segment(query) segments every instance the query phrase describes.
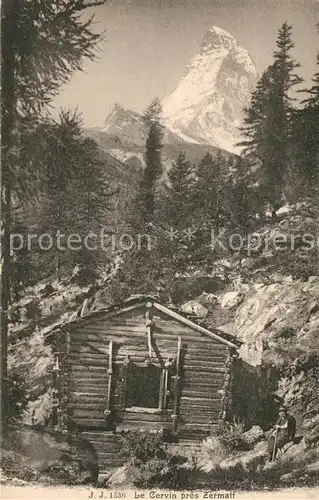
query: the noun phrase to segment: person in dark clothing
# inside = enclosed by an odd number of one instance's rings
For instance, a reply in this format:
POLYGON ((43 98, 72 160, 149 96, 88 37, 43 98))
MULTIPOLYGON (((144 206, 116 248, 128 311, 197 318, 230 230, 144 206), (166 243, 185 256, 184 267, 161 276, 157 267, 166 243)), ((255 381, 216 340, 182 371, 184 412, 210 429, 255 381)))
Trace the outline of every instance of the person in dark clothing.
POLYGON ((267 453, 268 451, 270 461, 276 458, 277 453, 278 449, 282 448, 287 443, 294 440, 296 429, 296 421, 294 417, 290 415, 285 407, 281 407, 279 411, 279 416, 274 430, 269 438, 268 442, 267 453))

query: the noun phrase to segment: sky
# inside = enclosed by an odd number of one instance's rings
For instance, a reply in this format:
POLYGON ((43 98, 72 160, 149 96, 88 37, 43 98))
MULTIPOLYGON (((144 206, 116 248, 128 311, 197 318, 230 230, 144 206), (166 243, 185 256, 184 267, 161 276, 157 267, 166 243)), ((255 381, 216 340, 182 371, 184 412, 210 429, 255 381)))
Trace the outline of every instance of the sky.
POLYGON ((142 112, 155 97, 163 98, 172 92, 185 72, 186 65, 199 49, 205 31, 215 24, 231 33, 252 56, 259 74, 271 63, 278 30, 285 20, 292 25, 295 45, 293 52, 295 58, 301 65, 299 72, 308 86, 315 69, 316 53, 319 47, 317 30, 314 25, 318 22, 319 0, 108 0, 105 5, 95 8, 95 18, 94 31, 105 31, 105 38, 100 45, 97 60, 84 62, 83 71, 75 73, 68 84, 61 91, 55 102, 55 112, 61 107, 71 109, 77 108, 83 115, 84 125, 90 127, 101 126, 115 103, 120 103, 123 107, 142 112))

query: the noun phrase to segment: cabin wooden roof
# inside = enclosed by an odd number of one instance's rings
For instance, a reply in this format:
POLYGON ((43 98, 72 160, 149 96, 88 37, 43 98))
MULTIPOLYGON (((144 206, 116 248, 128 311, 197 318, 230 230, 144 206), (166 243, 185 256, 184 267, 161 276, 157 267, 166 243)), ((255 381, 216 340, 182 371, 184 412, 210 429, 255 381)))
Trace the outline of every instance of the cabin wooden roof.
POLYGON ((111 316, 115 316, 142 306, 148 302, 152 302, 153 307, 157 310, 169 316, 176 321, 178 321, 199 332, 217 340, 227 345, 236 349, 242 345, 242 342, 233 336, 215 328, 211 328, 204 319, 196 317, 196 316, 184 313, 174 307, 165 305, 158 301, 158 299, 149 295, 136 295, 118 304, 94 311, 90 312, 83 316, 78 317, 72 321, 66 322, 55 327, 54 330, 58 329, 63 330, 72 329, 78 325, 89 322, 92 319, 94 319, 104 315, 111 316))

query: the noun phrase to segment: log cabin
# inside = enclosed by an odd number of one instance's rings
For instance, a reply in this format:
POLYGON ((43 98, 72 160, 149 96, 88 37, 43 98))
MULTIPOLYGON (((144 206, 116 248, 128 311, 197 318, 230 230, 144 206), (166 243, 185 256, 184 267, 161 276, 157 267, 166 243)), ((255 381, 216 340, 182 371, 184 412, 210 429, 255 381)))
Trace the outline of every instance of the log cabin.
POLYGON ((90 313, 73 321, 60 325, 55 333, 56 345, 56 360, 54 370, 54 406, 52 416, 54 426, 66 427, 75 426, 96 449, 102 471, 120 464, 118 453, 119 442, 117 435, 134 429, 145 429, 162 432, 165 439, 182 443, 193 441, 198 443, 210 433, 218 423, 232 415, 233 393, 232 373, 240 343, 235 338, 215 329, 208 328, 195 319, 180 313, 149 296, 136 296, 119 305, 90 313))

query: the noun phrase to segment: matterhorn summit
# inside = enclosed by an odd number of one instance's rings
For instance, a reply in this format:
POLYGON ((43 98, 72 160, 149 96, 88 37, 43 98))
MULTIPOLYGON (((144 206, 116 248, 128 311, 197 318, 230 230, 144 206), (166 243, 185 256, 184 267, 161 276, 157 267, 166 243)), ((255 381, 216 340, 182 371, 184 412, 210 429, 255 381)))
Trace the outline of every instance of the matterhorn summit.
POLYGON ((214 26, 205 33, 200 50, 190 62, 187 68, 186 76, 182 78, 173 93, 163 100, 163 111, 166 127, 185 141, 201 144, 208 144, 236 153, 240 151, 235 145, 241 138, 238 128, 242 124, 243 116, 243 109, 249 104, 251 92, 256 84, 257 76, 255 65, 250 55, 229 32, 214 26))

